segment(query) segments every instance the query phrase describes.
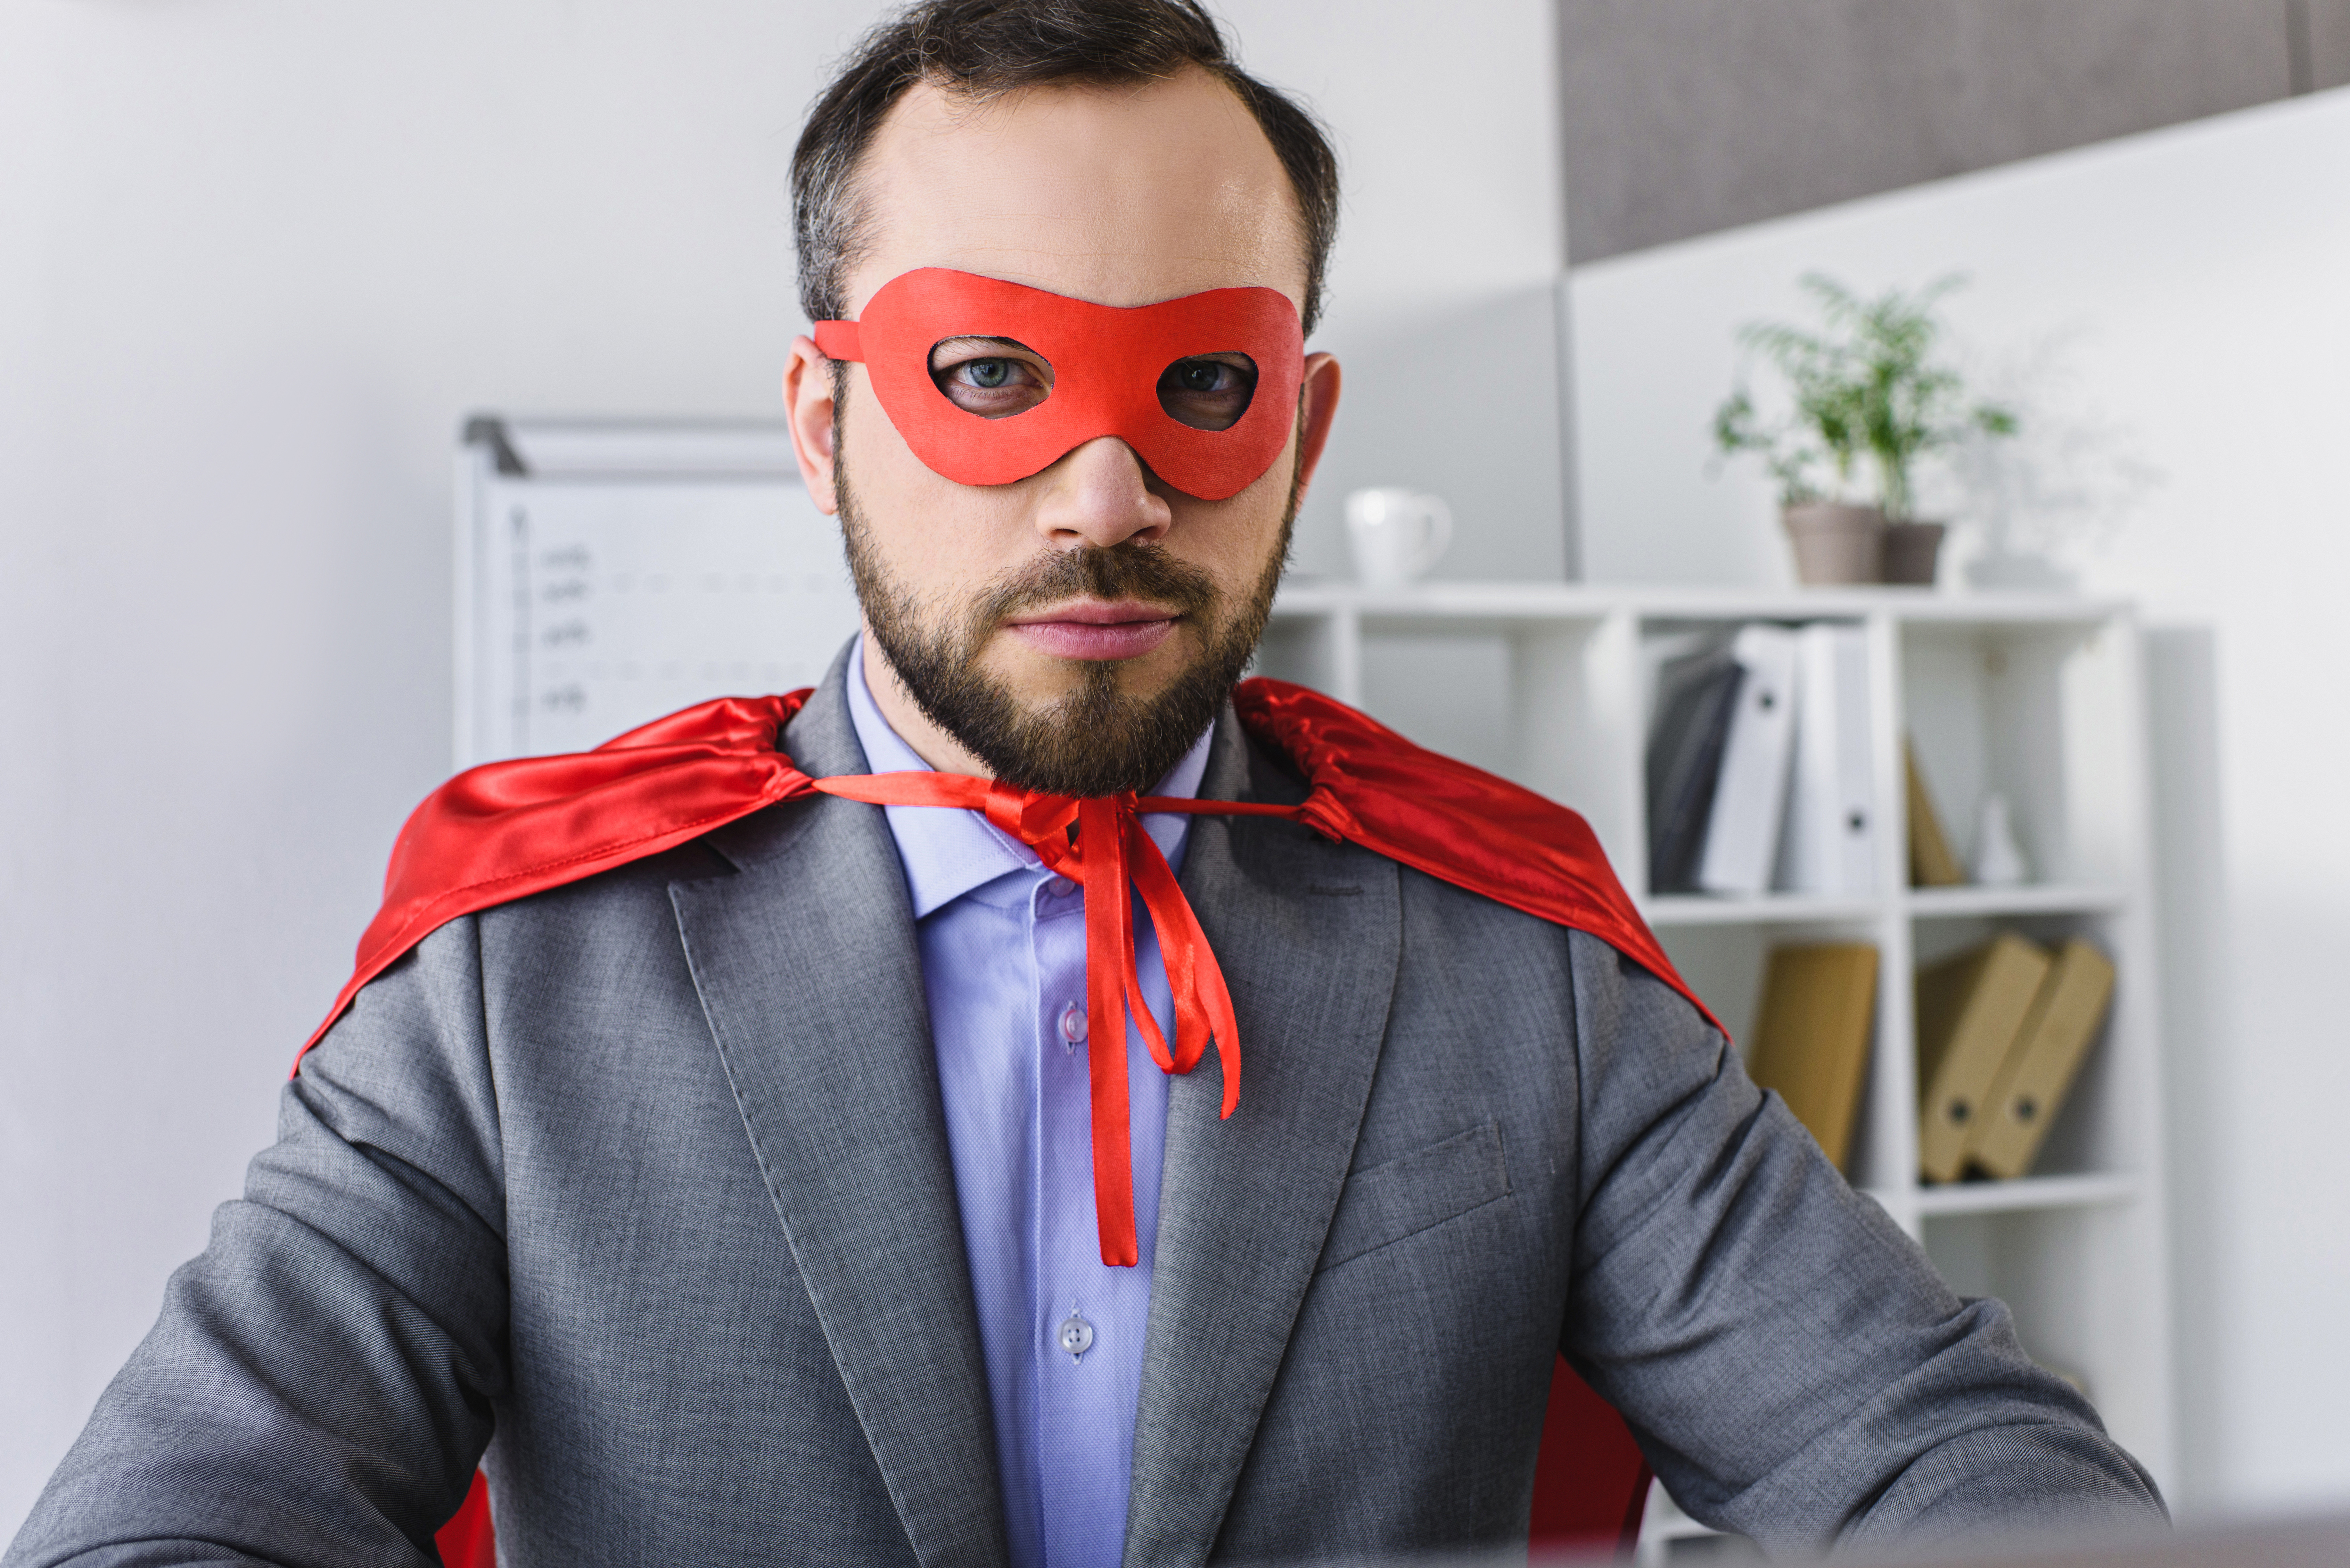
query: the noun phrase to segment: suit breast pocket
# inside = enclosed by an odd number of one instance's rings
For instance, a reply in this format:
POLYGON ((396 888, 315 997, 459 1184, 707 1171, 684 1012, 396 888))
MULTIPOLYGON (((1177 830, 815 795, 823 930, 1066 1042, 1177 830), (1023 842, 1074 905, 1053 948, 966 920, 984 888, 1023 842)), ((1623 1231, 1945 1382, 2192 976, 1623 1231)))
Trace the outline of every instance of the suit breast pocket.
POLYGON ((1503 1142, 1497 1123, 1490 1121, 1424 1147, 1357 1171, 1348 1178, 1317 1266, 1317 1273, 1510 1196, 1510 1188, 1503 1142))

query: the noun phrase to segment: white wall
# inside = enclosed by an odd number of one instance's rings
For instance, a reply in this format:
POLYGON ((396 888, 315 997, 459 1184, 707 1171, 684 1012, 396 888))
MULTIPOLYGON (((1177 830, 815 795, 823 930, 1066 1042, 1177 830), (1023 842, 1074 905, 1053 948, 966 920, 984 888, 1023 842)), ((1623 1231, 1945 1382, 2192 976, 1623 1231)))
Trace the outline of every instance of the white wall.
POLYGON ((1341 415, 1314 492, 1301 512, 1296 562, 1301 573, 1349 575, 1338 508, 1346 492, 1367 484, 1406 484, 1446 496, 1460 527, 1438 576, 1558 577, 1565 570, 1555 285, 1565 259, 1555 104, 1555 57, 1550 0, 1483 0, 1446 12, 1440 26, 1421 0, 1243 0, 1218 6, 1235 22, 1250 67, 1304 94, 1331 122, 1346 172, 1347 198, 1328 313, 1316 344, 1339 355, 1346 373, 1341 415))
MULTIPOLYGON (((850 0, 504 0, 359 7, 243 0, 167 5, 0 0, 0 1534, 11 1533, 104 1383, 152 1320, 167 1271, 203 1245, 207 1216, 271 1134, 276 1094, 293 1051, 339 983, 400 817, 447 768, 450 668, 449 450, 467 410, 761 415, 795 330, 784 173, 802 109, 873 6, 850 0)), ((1498 0, 1452 12, 1441 32, 1405 0, 1255 0, 1230 6, 1253 67, 1314 97, 1336 124, 1352 182, 1325 343, 1348 358, 1348 405, 1301 532, 1301 565, 1339 571, 1336 498, 1357 483, 1420 483, 1452 496, 1464 527, 1451 569, 1470 575, 1555 575, 1563 555, 1547 283, 1560 263, 1546 4, 1498 0)))
MULTIPOLYGON (((1707 479, 1706 418, 1731 384, 1732 333, 1741 323, 1796 311, 1794 278, 1815 267, 1870 291, 1962 269, 1973 277, 1948 312, 1987 375, 2045 351, 2060 373, 2024 379, 2046 429, 2064 426, 2107 500, 2130 491, 2122 455, 2160 471, 2128 524, 2071 558, 2086 587, 2142 596, 2156 619, 2209 626, 2210 637, 2172 640, 2155 665, 2184 675, 2164 721, 2190 731, 2200 722, 2196 650, 2216 648, 2216 779, 2180 786, 2218 792, 2223 868, 2171 864, 2173 887, 2209 883, 2182 929, 2210 950, 2207 972, 2171 976, 2180 1292, 2187 1502, 2202 1507, 2350 1501, 2350 1349, 2340 1306, 2350 1295, 2350 1143, 2339 1132, 2350 1092, 2350 1033, 2337 981, 2350 940, 2350 821, 2334 798, 2350 768, 2350 662, 2339 633, 2350 574, 2350 508, 2341 478, 2350 412, 2350 91, 2335 91, 1580 268, 1573 282, 1585 557, 1595 579, 1782 583, 1791 576, 1765 483, 1748 470, 1707 479)), ((2043 482, 2063 483, 2068 462, 2043 441, 2043 482)), ((2163 742, 2173 763, 2197 760, 2176 732, 2163 742)))

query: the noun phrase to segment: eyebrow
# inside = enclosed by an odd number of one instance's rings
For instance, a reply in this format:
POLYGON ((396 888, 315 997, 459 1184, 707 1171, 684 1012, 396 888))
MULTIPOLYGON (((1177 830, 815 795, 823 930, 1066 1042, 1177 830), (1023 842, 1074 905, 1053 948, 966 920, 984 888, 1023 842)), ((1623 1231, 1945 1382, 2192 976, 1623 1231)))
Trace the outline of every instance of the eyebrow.
POLYGON ((950 344, 976 343, 1004 346, 1044 358, 1041 352, 1017 340, 1003 337, 977 334, 960 334, 941 339, 932 346, 932 353, 950 344))

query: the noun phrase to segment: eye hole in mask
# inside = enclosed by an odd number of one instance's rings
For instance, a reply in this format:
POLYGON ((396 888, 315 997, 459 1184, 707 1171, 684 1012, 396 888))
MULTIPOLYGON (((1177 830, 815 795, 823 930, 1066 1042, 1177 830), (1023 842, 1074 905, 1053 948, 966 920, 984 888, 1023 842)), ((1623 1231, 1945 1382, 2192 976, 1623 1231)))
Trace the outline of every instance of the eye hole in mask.
POLYGON ((1050 361, 1014 338, 962 337, 940 341, 930 352, 930 373, 940 392, 959 409, 986 419, 998 420, 1016 416, 1049 400, 1055 377, 1050 361))
POLYGON ((1171 418, 1191 428, 1207 431, 1224 431, 1235 425, 1251 406, 1258 379, 1255 365, 1249 357, 1233 351, 1183 358, 1169 366, 1157 383, 1156 391, 1160 407, 1171 418))

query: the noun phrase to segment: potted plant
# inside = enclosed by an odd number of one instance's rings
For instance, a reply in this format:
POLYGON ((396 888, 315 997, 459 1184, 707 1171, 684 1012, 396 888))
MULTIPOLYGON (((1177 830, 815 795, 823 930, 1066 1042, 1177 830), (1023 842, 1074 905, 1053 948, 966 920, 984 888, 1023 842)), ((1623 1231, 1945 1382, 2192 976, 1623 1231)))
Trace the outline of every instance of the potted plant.
POLYGON ((2018 423, 2012 410, 1988 402, 1967 402, 1959 372, 1931 358, 1941 330, 1932 307, 1962 280, 1947 276, 1911 295, 1896 289, 1869 300, 1816 272, 1799 281, 1818 305, 1824 324, 1817 331, 1774 322, 1750 325, 1740 332, 1742 358, 1738 383, 1715 413, 1712 434, 1720 456, 1758 453, 1780 485, 1783 521, 1794 548, 1799 578, 1805 583, 1932 583, 1944 525, 1916 519, 1914 482, 1918 460, 1975 431, 1996 437, 2014 434, 2018 423), (1779 374, 1789 394, 1783 413, 1766 421, 1748 389, 1746 371, 1758 358, 1779 374), (1874 481, 1874 499, 1855 498, 1856 479, 1865 471, 1874 481))

